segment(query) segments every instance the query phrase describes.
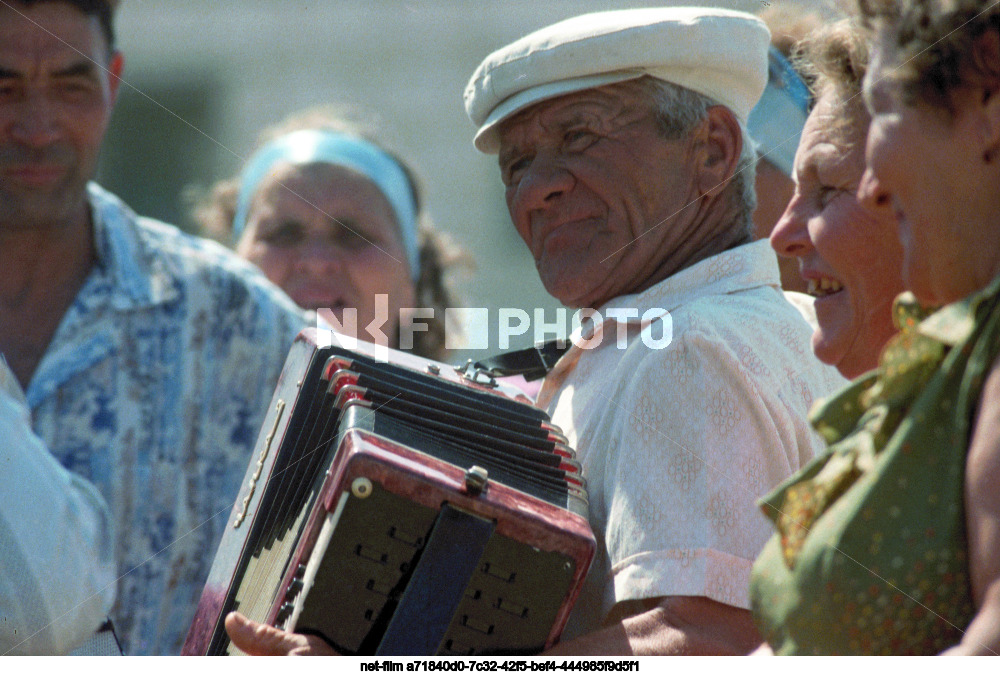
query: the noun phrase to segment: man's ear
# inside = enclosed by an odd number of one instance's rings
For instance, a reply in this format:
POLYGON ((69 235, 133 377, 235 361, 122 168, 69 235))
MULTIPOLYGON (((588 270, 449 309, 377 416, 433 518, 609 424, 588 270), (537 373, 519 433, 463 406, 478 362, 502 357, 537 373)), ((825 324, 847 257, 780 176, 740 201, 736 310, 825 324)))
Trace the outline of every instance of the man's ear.
POLYGON ((974 45, 972 57, 976 65, 977 71, 985 75, 978 94, 980 107, 980 123, 979 127, 984 153, 993 157, 1000 156, 1000 35, 995 31, 988 31, 977 39, 974 45))
POLYGON ((981 132, 984 151, 993 157, 1000 157, 1000 90, 995 90, 984 89, 983 95, 981 132))
POLYGON ((994 82, 981 88, 979 95, 981 96, 977 119, 977 129, 984 157, 1000 158, 1000 88, 994 82))
POLYGON ((735 172, 742 149, 743 141, 739 124, 734 114, 726 107, 718 105, 708 109, 705 119, 696 131, 695 159, 696 185, 700 195, 718 196, 724 191, 735 172))
POLYGON ((109 102, 112 107, 115 104, 119 88, 121 75, 123 71, 124 63, 124 58, 122 53, 116 50, 112 55, 108 65, 109 81, 109 102))

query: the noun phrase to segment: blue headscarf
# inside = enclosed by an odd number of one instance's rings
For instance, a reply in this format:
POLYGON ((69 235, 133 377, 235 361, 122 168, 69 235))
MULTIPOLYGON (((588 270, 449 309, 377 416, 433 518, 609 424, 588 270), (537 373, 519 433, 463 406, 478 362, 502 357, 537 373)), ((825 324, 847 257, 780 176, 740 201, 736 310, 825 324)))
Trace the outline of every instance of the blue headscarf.
POLYGON ((788 176, 792 175, 794 158, 809 111, 810 95, 808 88, 794 69, 777 48, 771 46, 769 50, 769 73, 768 82, 761 98, 748 117, 748 128, 751 137, 757 145, 758 154, 772 163, 788 176))
POLYGON ((361 173, 375 184, 387 199, 394 212, 413 280, 419 279, 419 255, 417 233, 417 208, 408 176, 396 159, 372 143, 356 136, 333 131, 309 129, 292 132, 273 140, 252 156, 242 172, 233 226, 234 241, 239 239, 246 225, 252 200, 261 182, 272 173, 275 166, 284 163, 295 165, 322 163, 346 167, 361 173))

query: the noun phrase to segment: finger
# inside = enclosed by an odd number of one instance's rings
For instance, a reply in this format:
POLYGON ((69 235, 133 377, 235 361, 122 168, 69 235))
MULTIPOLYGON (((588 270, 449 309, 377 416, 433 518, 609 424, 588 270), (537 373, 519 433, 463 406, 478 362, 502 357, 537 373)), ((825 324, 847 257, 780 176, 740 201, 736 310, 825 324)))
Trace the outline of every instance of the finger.
POLYGON ((320 637, 313 635, 297 635, 301 640, 298 646, 291 650, 287 655, 294 656, 332 656, 339 655, 327 642, 320 637))
POLYGON ((249 620, 238 612, 231 612, 226 616, 225 623, 226 631, 234 645, 249 655, 258 655, 267 656, 286 655, 293 652, 300 653, 302 648, 308 646, 302 636, 291 634, 276 628, 249 620))

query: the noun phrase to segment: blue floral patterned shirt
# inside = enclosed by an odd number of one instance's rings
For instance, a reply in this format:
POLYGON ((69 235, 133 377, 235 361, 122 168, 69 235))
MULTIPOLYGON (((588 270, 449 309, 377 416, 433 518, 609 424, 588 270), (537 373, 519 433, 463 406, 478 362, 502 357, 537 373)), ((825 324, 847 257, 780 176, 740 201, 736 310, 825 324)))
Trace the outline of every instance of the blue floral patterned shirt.
POLYGON ((306 319, 300 310, 258 271, 216 243, 193 237, 162 223, 138 216, 113 195, 92 184, 89 190, 98 260, 59 326, 26 391, 35 429, 64 466, 96 485, 108 502, 117 531, 115 549, 119 578, 112 618, 126 654, 179 654, 286 354, 306 319))

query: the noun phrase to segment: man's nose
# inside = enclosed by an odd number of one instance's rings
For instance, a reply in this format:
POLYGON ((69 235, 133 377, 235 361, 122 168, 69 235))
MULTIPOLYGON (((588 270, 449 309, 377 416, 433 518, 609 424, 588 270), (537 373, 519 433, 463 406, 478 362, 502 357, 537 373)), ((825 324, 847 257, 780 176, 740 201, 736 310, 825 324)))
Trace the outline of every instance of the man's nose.
POLYGON ((539 153, 534 158, 519 182, 517 193, 518 207, 530 211, 551 207, 559 198, 573 189, 576 179, 555 154, 545 153, 539 153))
POLYGON ((27 94, 19 101, 15 105, 14 117, 12 127, 12 136, 15 141, 34 147, 41 147, 51 144, 59 139, 61 126, 60 120, 61 116, 58 106, 43 92, 32 92, 27 94))

